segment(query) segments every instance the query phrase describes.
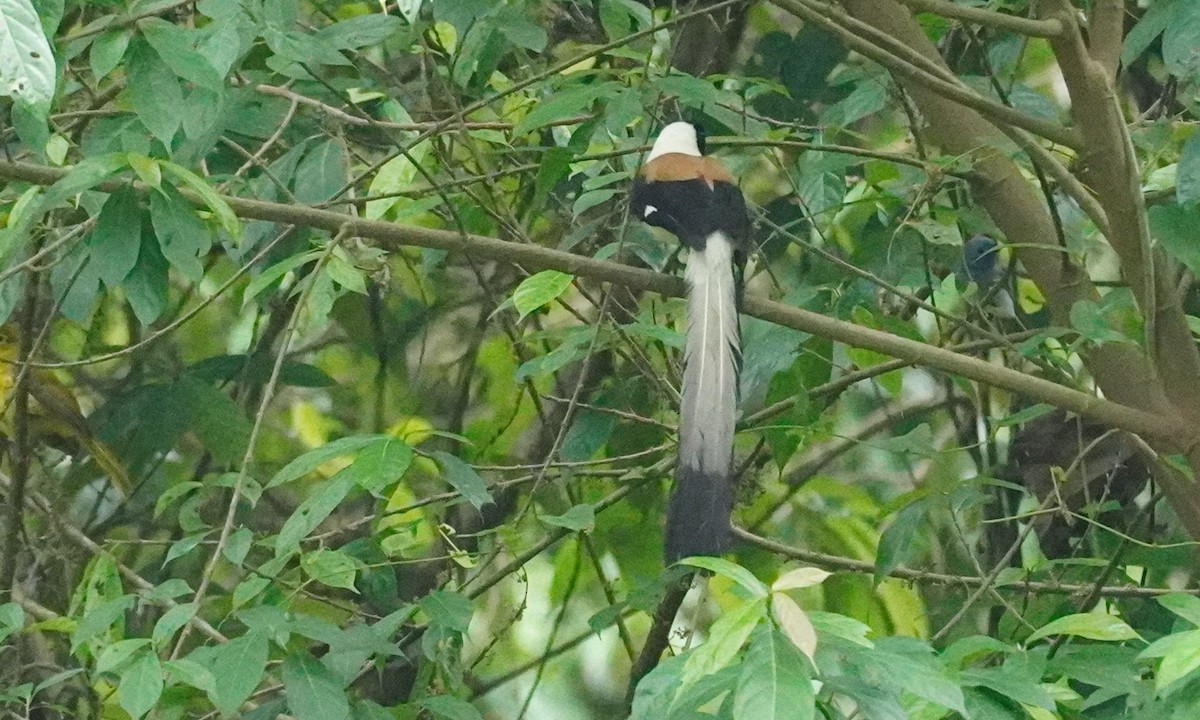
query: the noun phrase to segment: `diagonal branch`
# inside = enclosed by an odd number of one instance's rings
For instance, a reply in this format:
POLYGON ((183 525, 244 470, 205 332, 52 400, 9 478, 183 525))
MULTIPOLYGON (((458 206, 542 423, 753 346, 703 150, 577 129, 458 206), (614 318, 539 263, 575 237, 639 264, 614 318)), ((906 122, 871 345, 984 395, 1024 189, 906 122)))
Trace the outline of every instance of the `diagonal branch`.
POLYGON ((900 0, 905 4, 917 11, 932 13, 947 17, 996 29, 1034 37, 1054 37, 1063 33, 1063 25, 1056 19, 1030 19, 955 3, 947 0, 900 0))
MULTIPOLYGON (((943 63, 935 62, 892 36, 856 19, 839 6, 820 0, 772 0, 775 4, 802 19, 833 34, 846 46, 914 82, 979 113, 995 123, 1002 123, 1023 129, 1064 146, 1077 148, 1081 140, 1077 131, 1055 122, 1030 116, 1011 107, 999 104, 980 95, 957 79, 943 63)), ((899 13, 907 15, 902 8, 899 13)))
MULTIPOLYGON (((954 374, 1054 405, 1110 425, 1182 448, 1200 445, 1200 438, 1193 437, 1193 428, 1168 411, 1151 412, 1098 397, 969 356, 758 297, 746 297, 744 310, 748 315, 857 347, 869 349, 915 364, 954 374)), ((359 218, 332 211, 226 196, 221 197, 239 217, 325 230, 334 233, 347 233, 371 240, 387 250, 416 246, 461 253, 477 258, 515 264, 530 270, 552 269, 587 278, 674 297, 683 297, 683 280, 644 269, 534 245, 504 241, 495 238, 359 218)), ((48 185, 66 175, 66 170, 24 163, 0 161, 0 177, 48 185)), ((100 185, 97 189, 110 192, 127 183, 116 179, 100 185)), ((205 207, 203 199, 187 190, 181 193, 198 207, 205 207)), ((1132 381, 1132 367, 1121 370, 1132 381)))

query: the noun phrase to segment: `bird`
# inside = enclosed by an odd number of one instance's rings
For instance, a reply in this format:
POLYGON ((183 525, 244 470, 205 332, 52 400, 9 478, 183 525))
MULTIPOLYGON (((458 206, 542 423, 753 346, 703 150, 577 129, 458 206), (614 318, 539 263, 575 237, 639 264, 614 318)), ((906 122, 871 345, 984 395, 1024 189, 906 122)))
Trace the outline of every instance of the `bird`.
POLYGON ((663 127, 634 179, 630 212, 645 223, 668 230, 689 250, 684 273, 687 289, 687 323, 681 391, 678 448, 674 491, 669 499, 663 551, 668 563, 696 555, 717 556, 729 548, 734 491, 733 448, 741 354, 738 311, 750 226, 745 199, 729 170, 718 160, 705 154, 705 134, 696 124, 678 120, 663 127))
MULTIPOLYGON (((127 498, 132 490, 132 482, 128 472, 110 447, 96 436, 84 415, 73 392, 50 371, 35 368, 30 370, 27 385, 30 399, 29 425, 34 444, 44 443, 61 449, 69 454, 78 454, 80 445, 104 473, 122 498, 127 498)), ((10 323, 0 327, 0 406, 6 406, 16 386, 19 372, 17 331, 10 323)), ((0 443, 12 438, 12 410, 0 419, 0 443)))
POLYGON ((1001 264, 999 254, 999 244, 993 239, 985 235, 974 235, 964 243, 960 262, 955 270, 956 281, 965 288, 971 281, 977 285, 979 302, 986 310, 997 317, 1016 318, 1017 314, 1012 295, 1007 287, 1008 275, 1007 270, 1001 264))

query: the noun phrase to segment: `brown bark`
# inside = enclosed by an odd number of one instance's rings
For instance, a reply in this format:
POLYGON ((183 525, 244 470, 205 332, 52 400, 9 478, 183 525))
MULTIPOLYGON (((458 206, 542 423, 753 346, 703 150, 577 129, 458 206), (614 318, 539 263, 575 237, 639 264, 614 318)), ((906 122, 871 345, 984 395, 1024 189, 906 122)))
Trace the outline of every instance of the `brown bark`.
MULTIPOLYGON (((1108 344, 1088 351, 1083 358, 1096 383, 1109 399, 1166 417, 1186 418, 1180 441, 1154 446, 1164 453, 1186 452, 1193 468, 1200 468, 1200 452, 1194 439, 1200 419, 1200 359, 1180 308, 1171 298, 1167 259, 1160 256, 1161 271, 1145 262, 1148 244, 1136 170, 1125 142, 1125 129, 1105 67, 1112 50, 1100 47, 1101 63, 1091 59, 1083 43, 1073 14, 1056 10, 1070 5, 1063 2, 1043 18, 1058 20, 1068 30, 1052 40, 1075 104, 1072 111, 1083 137, 1084 183, 1094 191, 1107 217, 1111 242, 1121 258, 1123 271, 1148 318, 1148 337, 1156 364, 1142 352, 1128 345, 1108 344)), ((950 154, 971 154, 977 158, 972 192, 1010 242, 1021 243, 1014 251, 1045 296, 1052 319, 1064 325, 1075 302, 1098 297, 1085 271, 1070 262, 1058 246, 1052 221, 1042 198, 1022 176, 1016 164, 996 148, 1005 147, 994 117, 988 119, 921 84, 901 80, 928 124, 929 136, 950 154)), ((901 42, 943 68, 943 60, 910 13, 895 0, 841 0, 854 18, 901 42)), ((1194 537, 1200 537, 1200 500, 1181 476, 1167 472, 1162 480, 1172 505, 1194 537)))

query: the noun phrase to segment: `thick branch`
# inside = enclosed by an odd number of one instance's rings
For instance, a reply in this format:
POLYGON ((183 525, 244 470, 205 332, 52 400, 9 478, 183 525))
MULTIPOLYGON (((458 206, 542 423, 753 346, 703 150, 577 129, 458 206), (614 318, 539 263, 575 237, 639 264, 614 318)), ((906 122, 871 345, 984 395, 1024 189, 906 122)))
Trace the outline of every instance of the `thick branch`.
MULTIPOLYGON (((973 194, 1015 247, 1022 264, 1045 295, 1051 317, 1066 325, 1070 310, 1076 301, 1094 299, 1098 296, 1087 275, 1064 256, 1047 209, 1011 160, 996 151, 976 164, 973 194)), ((1190 436, 1200 422, 1188 415, 1187 420, 1174 405, 1200 391, 1200 373, 1186 369, 1176 375, 1165 389, 1159 372, 1141 350, 1128 345, 1110 344, 1084 352, 1084 361, 1107 398, 1164 417, 1173 417, 1191 426, 1180 433, 1190 436), (1179 384, 1191 384, 1189 388, 1173 389, 1179 384)), ((947 152, 959 154, 1001 145, 996 132, 987 120, 915 82, 906 85, 929 124, 930 134, 947 152)), ((855 17, 935 61, 944 64, 935 47, 909 13, 896 0, 840 0, 855 17)), ((1121 189, 1110 188, 1118 197, 1132 189, 1128 167, 1114 172, 1110 166, 1110 177, 1088 178, 1086 184, 1097 190, 1114 237, 1130 226, 1127 218, 1114 218, 1126 208, 1111 205, 1097 183, 1121 184, 1121 189)), ((1181 482, 1167 488, 1170 501, 1193 537, 1200 537, 1200 497, 1181 482)), ((1175 315, 1183 316, 1171 305, 1158 317, 1158 342, 1174 342, 1178 331, 1175 315)), ((1101 148, 1123 165, 1128 154, 1124 145, 1091 145, 1092 138, 1085 134, 1086 148, 1101 148)), ((1106 122, 1113 109, 1093 107, 1091 112, 1075 106, 1077 122, 1084 123, 1083 113, 1089 112, 1088 121, 1106 122)), ((1193 468, 1200 468, 1200 446, 1187 443, 1164 449, 1173 453, 1184 449, 1193 468)), ((1166 362, 1190 364, 1196 348, 1179 348, 1178 357, 1166 362)), ((1074 21, 1059 14, 1060 23, 1074 21)), ((1142 276, 1140 265, 1131 273, 1142 276)), ((1127 237, 1138 238, 1136 229, 1127 237)))
POLYGON ((1086 184, 1094 189, 1105 208, 1111 230, 1107 238, 1121 260, 1122 275, 1129 284, 1142 311, 1147 330, 1147 344, 1166 395, 1183 416, 1200 423, 1200 355, 1181 307, 1175 301, 1173 263, 1163 254, 1152 250, 1136 159, 1113 83, 1101 64, 1089 56, 1069 2, 1058 0, 1056 16, 1068 25, 1068 33, 1051 41, 1072 100, 1072 113, 1085 138, 1082 169, 1086 184))
MULTIPOLYGON (((913 51, 911 47, 846 14, 841 7, 818 0, 772 0, 773 3, 804 20, 833 34, 845 45, 904 77, 962 105, 977 111, 997 123, 1004 123, 1021 128, 1064 146, 1077 148, 1081 140, 1077 132, 1058 123, 1027 115, 1011 107, 999 104, 981 96, 958 80, 941 61, 930 63, 931 59, 913 51), (875 35, 869 39, 858 34, 875 35)), ((897 6, 899 12, 907 17, 907 12, 897 6)))
MULTIPOLYGON (((1088 26, 1089 32, 1089 48, 1092 59, 1099 64, 1110 81, 1115 81, 1123 44, 1124 26, 1125 0, 1093 0, 1088 26)), ((1049 21, 1054 22, 1052 17, 1049 21)))
MULTIPOLYGON (((1169 413, 1153 413, 1126 406, 968 356, 757 297, 746 297, 744 309, 747 314, 857 347, 866 348, 930 368, 940 370, 1046 402, 1121 429, 1187 448, 1193 444, 1191 429, 1169 413)), ((681 279, 622 264, 576 255, 535 245, 516 243, 483 236, 362 219, 328 210, 222 196, 239 217, 321 229, 334 233, 346 232, 372 240, 391 251, 410 245, 463 253, 478 258, 515 264, 529 270, 553 269, 583 277, 682 298, 685 286, 681 279)), ((48 185, 65 175, 65 170, 30 164, 0 161, 0 177, 48 185)), ((201 198, 185 190, 184 195, 199 208, 205 206, 201 198)), ((99 186, 109 192, 127 183, 115 180, 99 186)))

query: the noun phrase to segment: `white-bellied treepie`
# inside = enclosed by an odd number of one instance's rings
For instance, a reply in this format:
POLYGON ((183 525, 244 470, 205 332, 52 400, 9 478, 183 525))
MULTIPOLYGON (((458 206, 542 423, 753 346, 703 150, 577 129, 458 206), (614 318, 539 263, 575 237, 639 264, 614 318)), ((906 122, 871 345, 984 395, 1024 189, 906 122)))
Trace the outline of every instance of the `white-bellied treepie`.
POLYGON ((669 230, 689 250, 685 273, 688 290, 688 316, 681 395, 676 485, 669 503, 664 546, 668 563, 690 555, 717 555, 728 549, 734 485, 732 467, 740 359, 738 308, 740 303, 741 275, 749 233, 749 220, 744 198, 729 172, 718 160, 704 155, 704 137, 691 122, 674 122, 663 128, 635 179, 631 210, 643 222, 669 230))

